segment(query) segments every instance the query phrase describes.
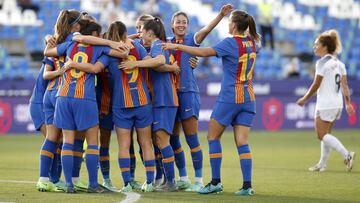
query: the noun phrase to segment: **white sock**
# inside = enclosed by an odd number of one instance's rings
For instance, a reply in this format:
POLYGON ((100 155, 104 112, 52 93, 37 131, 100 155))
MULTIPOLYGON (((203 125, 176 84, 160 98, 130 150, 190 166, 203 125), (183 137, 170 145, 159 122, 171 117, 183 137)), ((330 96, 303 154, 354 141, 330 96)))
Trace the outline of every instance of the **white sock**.
POLYGON ((181 179, 179 180, 184 181, 188 181, 189 180, 188 176, 183 176, 179 178, 181 179))
POLYGON ((322 140, 324 143, 326 145, 334 149, 342 155, 344 159, 346 159, 349 153, 348 151, 343 145, 337 138, 330 134, 326 134, 323 138, 322 140))
POLYGON ((322 141, 321 142, 321 154, 319 162, 319 165, 324 166, 326 166, 326 163, 329 157, 331 150, 332 149, 328 146, 322 141))
POLYGON ((76 184, 79 182, 79 177, 72 177, 72 181, 75 185, 76 184))
POLYGON ((49 177, 39 177, 39 182, 49 182, 49 180, 50 182, 49 177))
POLYGON ((203 178, 201 177, 195 177, 194 179, 195 183, 199 183, 203 184, 203 178))
POLYGON ((162 183, 162 177, 161 179, 157 179, 155 180, 155 184, 158 185, 162 183))

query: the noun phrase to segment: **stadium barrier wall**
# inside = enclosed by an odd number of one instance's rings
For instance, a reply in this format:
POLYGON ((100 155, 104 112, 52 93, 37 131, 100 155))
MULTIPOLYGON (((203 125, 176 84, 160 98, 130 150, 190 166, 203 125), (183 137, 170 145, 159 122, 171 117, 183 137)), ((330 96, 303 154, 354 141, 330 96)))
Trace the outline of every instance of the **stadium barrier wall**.
MULTIPOLYGON (((302 108, 296 105, 296 100, 306 92, 312 81, 294 80, 280 80, 274 81, 268 80, 254 81, 254 89, 256 96, 257 113, 253 125, 253 130, 261 130, 276 131, 286 129, 290 130, 301 129, 312 129, 314 126, 315 97, 302 108)), ((34 85, 34 81, 27 80, 23 81, 13 80, 0 80, 0 135, 8 134, 27 133, 33 133, 35 130, 30 117, 29 108, 29 101, 32 91, 34 85)), ((207 130, 208 122, 210 118, 213 107, 216 101, 216 97, 220 89, 220 81, 213 79, 202 79, 198 81, 201 97, 201 107, 199 119, 199 126, 200 130, 207 130)), ((352 95, 352 103, 356 110, 356 114, 349 117, 343 109, 341 118, 336 124, 336 128, 347 129, 360 129, 360 83, 355 80, 349 80, 349 84, 352 95)))

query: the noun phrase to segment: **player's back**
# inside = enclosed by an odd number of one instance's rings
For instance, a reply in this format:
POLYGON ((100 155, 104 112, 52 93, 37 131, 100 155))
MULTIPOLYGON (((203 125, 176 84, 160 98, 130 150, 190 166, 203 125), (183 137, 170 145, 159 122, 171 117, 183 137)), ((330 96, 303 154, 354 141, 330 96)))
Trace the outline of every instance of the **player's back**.
POLYGON ((340 60, 333 56, 328 54, 319 59, 316 64, 316 75, 319 75, 323 77, 322 81, 317 93, 317 102, 316 109, 327 109, 340 108, 343 106, 343 102, 341 90, 341 79, 343 75, 346 75, 346 71, 345 66, 340 60))

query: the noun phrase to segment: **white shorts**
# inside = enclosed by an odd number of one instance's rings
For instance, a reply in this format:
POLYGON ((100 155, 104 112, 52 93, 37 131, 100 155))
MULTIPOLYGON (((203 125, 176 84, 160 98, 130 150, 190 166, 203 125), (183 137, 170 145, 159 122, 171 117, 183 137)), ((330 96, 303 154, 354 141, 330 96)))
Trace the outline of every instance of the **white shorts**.
POLYGON ((341 116, 342 110, 342 108, 338 108, 334 109, 330 109, 320 110, 316 110, 315 115, 315 120, 317 117, 321 117, 319 118, 324 121, 332 122, 336 120, 339 120, 341 116))

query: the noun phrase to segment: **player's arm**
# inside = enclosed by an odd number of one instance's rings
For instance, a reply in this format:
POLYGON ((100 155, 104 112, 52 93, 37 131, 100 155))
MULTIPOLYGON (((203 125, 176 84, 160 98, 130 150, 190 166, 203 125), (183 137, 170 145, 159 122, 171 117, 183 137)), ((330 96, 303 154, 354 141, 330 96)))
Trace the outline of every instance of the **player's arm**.
POLYGON ((180 68, 177 63, 178 62, 174 62, 174 63, 170 65, 171 64, 165 64, 161 66, 153 68, 155 71, 162 72, 172 72, 176 74, 180 73, 180 68))
POLYGON ((305 106, 304 105, 308 99, 310 99, 313 94, 317 91, 321 84, 323 77, 324 76, 316 75, 314 80, 312 84, 306 93, 302 98, 298 99, 296 103, 301 106, 305 106))
POLYGON ((109 56, 116 57, 116 58, 120 58, 124 59, 128 57, 130 49, 126 48, 120 51, 114 49, 110 49, 109 56))
POLYGON ((233 6, 231 4, 227 4, 223 6, 222 7, 219 13, 211 22, 196 33, 195 34, 195 42, 198 44, 200 44, 206 37, 217 25, 221 20, 233 10, 233 6))
POLYGON ((128 38, 132 40, 136 39, 140 37, 140 34, 136 33, 136 34, 129 35, 128 38))
POLYGON ((88 35, 82 35, 78 34, 73 36, 72 40, 80 43, 92 45, 97 45, 108 46, 115 50, 122 51, 122 50, 127 48, 127 45, 123 42, 117 42, 105 39, 88 35))
POLYGON ((353 106, 351 104, 350 93, 347 80, 347 76, 345 75, 344 74, 341 78, 341 90, 343 94, 345 102, 345 107, 348 114, 348 115, 352 115, 355 112, 353 106))
POLYGON ((59 56, 58 54, 57 47, 54 47, 49 44, 51 43, 47 43, 45 48, 44 51, 44 55, 48 57, 54 57, 59 56))
POLYGON ((51 80, 62 75, 65 71, 64 67, 57 70, 53 70, 53 67, 51 65, 47 64, 46 63, 45 68, 43 74, 44 81, 45 80, 51 80))
POLYGON ((180 44, 166 43, 162 43, 159 45, 161 45, 163 50, 173 49, 176 50, 180 50, 180 51, 188 53, 195 56, 203 57, 216 56, 216 52, 213 48, 207 47, 203 48, 188 46, 180 44))
POLYGON ((123 62, 119 65, 119 69, 130 70, 131 70, 137 67, 142 68, 152 68, 164 65, 166 62, 165 56, 161 54, 159 55, 158 55, 154 58, 149 58, 144 60, 136 61, 132 61, 128 60, 123 62))
POLYGON ((76 69, 85 72, 89 73, 96 74, 100 72, 105 68, 104 64, 98 61, 94 64, 88 63, 79 63, 75 62, 68 58, 68 60, 65 64, 65 68, 68 69, 76 69))

